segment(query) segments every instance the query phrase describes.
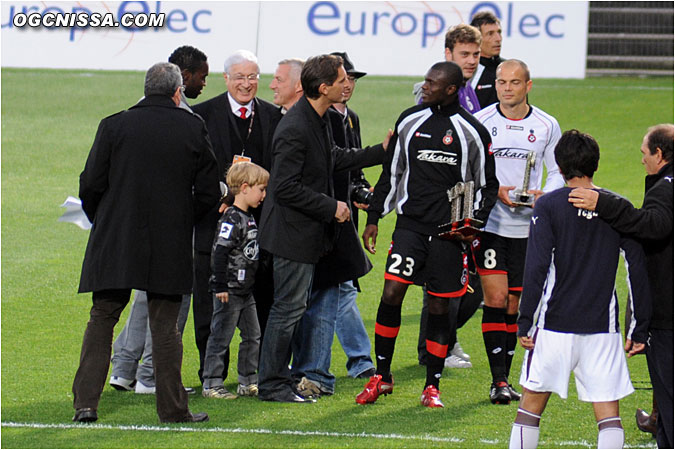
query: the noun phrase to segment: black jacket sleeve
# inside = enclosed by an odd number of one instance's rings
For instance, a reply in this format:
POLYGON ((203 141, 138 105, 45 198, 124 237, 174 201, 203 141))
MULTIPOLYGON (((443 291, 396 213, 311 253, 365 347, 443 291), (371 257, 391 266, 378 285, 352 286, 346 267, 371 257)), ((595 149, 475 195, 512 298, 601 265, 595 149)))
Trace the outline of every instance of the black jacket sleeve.
POLYGON ((630 201, 622 197, 604 192, 600 192, 596 207, 597 214, 619 232, 640 239, 664 239, 673 233, 673 187, 672 183, 661 181, 648 191, 643 202, 642 208, 635 208, 630 201))
POLYGON ((628 272, 629 295, 628 300, 631 305, 632 315, 630 323, 627 323, 626 338, 641 343, 647 343, 648 329, 651 317, 652 303, 644 252, 642 246, 636 241, 632 239, 623 237, 621 243, 621 247, 624 252, 624 257, 626 261, 628 272))
POLYGON ((82 207, 90 222, 94 223, 94 221, 99 204, 108 186, 111 153, 112 149, 112 137, 109 133, 109 125, 107 119, 103 119, 100 123, 91 149, 83 171, 80 175, 79 197, 82 202, 82 207))

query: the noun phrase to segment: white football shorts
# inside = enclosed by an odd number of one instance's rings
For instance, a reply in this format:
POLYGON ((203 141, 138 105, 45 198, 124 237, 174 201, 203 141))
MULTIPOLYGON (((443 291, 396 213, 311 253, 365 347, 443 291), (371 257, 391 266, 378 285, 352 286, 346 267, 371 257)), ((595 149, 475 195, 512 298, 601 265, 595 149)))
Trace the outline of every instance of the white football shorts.
POLYGON ((633 393, 634 389, 631 383, 623 348, 621 333, 574 334, 558 332, 537 328, 535 334, 535 345, 533 350, 525 352, 521 373, 520 384, 526 389, 537 392, 555 392, 563 399, 567 398, 570 372, 574 373, 579 400, 587 402, 605 402, 617 400, 633 393))

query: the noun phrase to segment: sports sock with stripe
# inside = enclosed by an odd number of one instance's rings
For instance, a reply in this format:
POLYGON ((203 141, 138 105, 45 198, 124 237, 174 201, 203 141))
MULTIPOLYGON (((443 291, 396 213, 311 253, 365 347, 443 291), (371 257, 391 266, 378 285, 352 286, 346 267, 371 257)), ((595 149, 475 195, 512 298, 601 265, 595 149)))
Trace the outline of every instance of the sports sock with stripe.
POLYGON ((427 327, 426 340, 427 358, 426 362, 427 372, 425 386, 432 385, 438 388, 444 365, 445 358, 448 351, 448 345, 450 334, 447 324, 447 314, 438 315, 429 313, 427 317, 427 327))
POLYGON ((532 413, 521 408, 519 408, 512 429, 509 446, 510 449, 532 449, 537 448, 539 436, 539 424, 541 416, 532 413))
POLYGON ((508 379, 509 373, 510 375, 510 370, 517 343, 517 323, 516 325, 518 314, 505 314, 506 335, 505 346, 506 347, 505 360, 505 374, 508 379))
POLYGON ((395 346, 395 341, 400 329, 401 319, 401 305, 396 306, 387 304, 381 301, 378 309, 375 327, 375 350, 377 362, 377 374, 382 375, 383 381, 391 381, 391 377, 390 368, 395 346))
POLYGON ((602 449, 619 449, 623 448, 625 436, 624 430, 623 430, 620 417, 608 417, 597 422, 598 426, 598 441, 597 448, 602 449))
POLYGON ((506 309, 483 306, 482 329, 483 338, 493 379, 493 382, 503 381, 507 381, 506 376, 506 324, 505 319, 506 313, 506 309))

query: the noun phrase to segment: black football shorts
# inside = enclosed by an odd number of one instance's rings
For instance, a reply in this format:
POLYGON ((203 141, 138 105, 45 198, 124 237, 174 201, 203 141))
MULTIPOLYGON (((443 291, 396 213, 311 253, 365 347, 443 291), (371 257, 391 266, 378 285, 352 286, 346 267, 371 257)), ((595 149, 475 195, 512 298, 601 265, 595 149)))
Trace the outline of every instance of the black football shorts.
POLYGON ((456 241, 443 240, 433 236, 429 236, 406 229, 396 228, 393 234, 385 269, 385 279, 392 280, 407 284, 414 284, 427 287, 428 293, 439 297, 460 297, 465 294, 468 281, 468 256, 462 244, 456 241))

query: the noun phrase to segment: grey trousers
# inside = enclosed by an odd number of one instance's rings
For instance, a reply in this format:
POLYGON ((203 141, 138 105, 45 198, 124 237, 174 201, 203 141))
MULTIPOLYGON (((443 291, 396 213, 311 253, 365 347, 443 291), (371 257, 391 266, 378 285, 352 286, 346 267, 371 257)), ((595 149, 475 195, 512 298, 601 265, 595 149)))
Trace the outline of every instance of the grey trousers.
MULTIPOLYGON (((146 386, 155 387, 155 379, 152 358, 152 339, 149 325, 147 292, 143 291, 136 291, 133 304, 125 326, 118 336, 113 345, 112 370, 111 375, 131 380, 136 379, 146 386)), ((178 330, 182 337, 189 312, 191 295, 183 295, 177 322, 178 330)))
POLYGON ((257 374, 261 332, 258 321, 255 299, 251 293, 246 297, 241 297, 230 294, 228 303, 223 303, 213 294, 213 314, 210 333, 207 344, 203 375, 203 389, 210 389, 223 386, 224 381, 223 374, 228 349, 236 328, 240 330, 241 340, 238 355, 238 383, 245 385, 254 384, 258 382, 257 374))

